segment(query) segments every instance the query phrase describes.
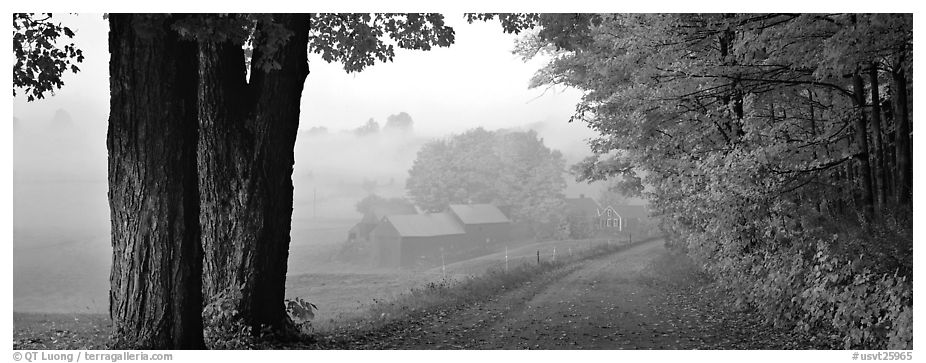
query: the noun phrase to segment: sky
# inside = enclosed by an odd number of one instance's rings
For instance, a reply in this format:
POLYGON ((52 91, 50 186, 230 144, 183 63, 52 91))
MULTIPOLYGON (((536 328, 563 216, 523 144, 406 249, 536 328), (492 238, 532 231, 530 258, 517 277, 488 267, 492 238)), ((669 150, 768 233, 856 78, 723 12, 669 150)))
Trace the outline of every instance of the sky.
MULTIPOLYGON (((447 14, 447 23, 455 28, 456 40, 452 46, 425 51, 398 50, 393 63, 380 63, 359 73, 348 74, 337 64, 328 64, 313 54, 310 60, 310 73, 303 96, 301 130, 316 126, 325 126, 332 130, 355 128, 371 118, 383 123, 388 115, 405 111, 414 118, 416 132, 433 136, 461 132, 474 127, 503 128, 538 122, 565 123, 581 94, 577 90, 560 87, 533 89, 527 88, 531 75, 546 62, 542 58, 526 62, 511 52, 516 36, 503 33, 497 22, 466 24, 462 14, 447 14)), ((86 57, 79 74, 67 74, 64 78, 65 86, 53 96, 38 102, 26 102, 22 96, 14 99, 14 117, 38 123, 50 119, 59 108, 67 110, 84 127, 96 131, 105 129, 108 101, 108 75, 107 24, 100 14, 61 15, 61 21, 74 27, 77 33, 74 42, 83 49, 86 57)), ((594 135, 583 125, 573 124, 565 129, 581 138, 594 135)))

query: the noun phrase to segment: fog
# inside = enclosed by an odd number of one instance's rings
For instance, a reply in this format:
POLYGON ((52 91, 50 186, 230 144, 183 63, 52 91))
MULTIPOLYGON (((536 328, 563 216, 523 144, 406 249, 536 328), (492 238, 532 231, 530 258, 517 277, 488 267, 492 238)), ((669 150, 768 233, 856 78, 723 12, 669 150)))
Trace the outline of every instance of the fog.
MULTIPOLYGON (((107 202, 105 133, 75 119, 66 110, 57 110, 49 120, 14 119, 14 311, 87 312, 105 312, 111 248, 109 237, 109 210, 107 202)), ((304 130, 298 136, 295 151, 294 183, 295 187, 290 274, 351 269, 344 266, 332 266, 331 257, 338 249, 348 230, 360 217, 354 205, 370 191, 385 197, 405 196, 405 180, 420 146, 436 137, 386 131, 360 136, 348 131, 330 131, 324 134, 312 134, 304 130)), ((582 131, 567 124, 532 123, 511 130, 536 130, 548 146, 563 151, 569 162, 575 162, 588 152, 584 145, 571 140, 582 135, 582 131)), ((595 194, 598 187, 574 182, 570 182, 566 195, 595 194)))
MULTIPOLYGON (((579 96, 574 90, 527 90, 528 79, 543 62, 524 63, 510 52, 515 38, 502 34, 497 24, 467 24, 453 17, 458 37, 453 47, 426 52, 399 51, 394 64, 377 65, 362 73, 350 75, 315 58, 303 97, 302 116, 295 150, 293 227, 289 275, 342 271, 363 273, 364 269, 339 263, 334 258, 349 229, 360 217, 354 205, 370 191, 385 197, 400 197, 405 195, 405 180, 419 148, 426 142, 477 127, 489 129, 536 130, 547 146, 561 151, 570 165, 590 153, 584 140, 595 135, 583 125, 566 123, 579 96), (361 136, 350 131, 373 119, 383 126, 390 115, 407 112, 415 122, 408 133, 383 131, 361 136), (311 133, 313 127, 327 127, 327 133, 311 133)), ((106 177, 106 122, 108 115, 106 24, 98 14, 62 18, 77 23, 77 45, 85 49, 86 61, 80 74, 65 76, 65 87, 46 99, 27 104, 20 96, 15 99, 13 113, 13 196, 14 311, 57 312, 106 312, 111 249, 106 177)), ((597 195, 600 186, 575 183, 570 175, 566 196, 597 195)))

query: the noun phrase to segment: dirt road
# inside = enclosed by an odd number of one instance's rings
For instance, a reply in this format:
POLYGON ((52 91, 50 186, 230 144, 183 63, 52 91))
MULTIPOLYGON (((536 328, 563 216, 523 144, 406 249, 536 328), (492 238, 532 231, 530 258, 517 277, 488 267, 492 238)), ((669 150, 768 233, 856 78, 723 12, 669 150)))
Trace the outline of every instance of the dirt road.
POLYGON ((821 340, 764 325, 755 314, 734 309, 726 296, 700 291, 706 281, 697 278, 693 269, 685 269, 681 265, 688 260, 664 250, 662 241, 657 240, 543 275, 523 286, 481 302, 433 311, 337 342, 320 342, 320 348, 363 349, 812 349, 826 348, 821 340))

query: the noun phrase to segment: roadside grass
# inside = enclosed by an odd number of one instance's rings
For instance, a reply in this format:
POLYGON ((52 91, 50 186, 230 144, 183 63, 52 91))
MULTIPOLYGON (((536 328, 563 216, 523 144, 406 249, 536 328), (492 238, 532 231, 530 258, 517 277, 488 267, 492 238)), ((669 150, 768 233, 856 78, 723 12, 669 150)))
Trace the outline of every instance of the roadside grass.
POLYGON ((416 286, 421 286, 428 282, 440 279, 439 275, 417 274, 410 272, 391 271, 375 273, 316 273, 288 276, 286 283, 286 297, 290 299, 301 298, 316 305, 315 318, 311 325, 317 329, 322 329, 354 316, 380 301, 390 300, 416 286))
POLYGON ((358 336, 385 328, 392 324, 447 310, 451 308, 480 302, 530 283, 540 275, 577 267, 578 262, 606 256, 651 240, 649 239, 630 244, 618 245, 599 245, 576 252, 571 255, 558 256, 555 261, 549 260, 531 263, 522 263, 509 267, 507 272, 503 266, 492 266, 483 274, 458 278, 448 278, 413 288, 389 301, 378 301, 365 312, 327 327, 315 330, 312 337, 335 343, 351 340, 351 336, 358 336))

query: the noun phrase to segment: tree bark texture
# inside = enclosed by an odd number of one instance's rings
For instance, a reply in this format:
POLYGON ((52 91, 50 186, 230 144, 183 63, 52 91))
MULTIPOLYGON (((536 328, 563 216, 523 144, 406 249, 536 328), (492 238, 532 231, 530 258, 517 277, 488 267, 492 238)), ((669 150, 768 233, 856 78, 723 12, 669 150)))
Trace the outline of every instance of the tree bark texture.
POLYGON ((250 83, 245 83, 244 58, 240 48, 230 44, 201 45, 199 54, 201 85, 199 89, 199 138, 197 156, 199 164, 200 222, 205 254, 203 284, 206 301, 210 302, 223 297, 233 297, 241 319, 256 330, 268 325, 274 329, 285 329, 290 324, 283 305, 292 216, 294 148, 297 133, 301 95, 308 72, 307 49, 309 18, 306 14, 275 15, 274 20, 293 32, 285 44, 268 56, 281 65, 281 70, 266 71, 260 68, 260 61, 265 55, 260 39, 255 42, 250 83))
POLYGON ((197 182, 195 165, 196 147, 196 115, 195 100, 196 68, 195 45, 180 40, 170 28, 170 17, 165 15, 136 15, 110 14, 110 68, 111 110, 107 137, 109 196, 111 214, 113 254, 111 275, 110 306, 115 347, 130 349, 199 349, 204 347, 201 318, 201 247, 199 241, 197 182))

